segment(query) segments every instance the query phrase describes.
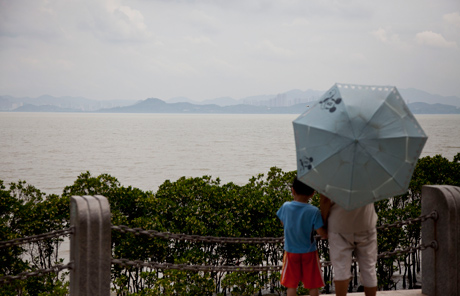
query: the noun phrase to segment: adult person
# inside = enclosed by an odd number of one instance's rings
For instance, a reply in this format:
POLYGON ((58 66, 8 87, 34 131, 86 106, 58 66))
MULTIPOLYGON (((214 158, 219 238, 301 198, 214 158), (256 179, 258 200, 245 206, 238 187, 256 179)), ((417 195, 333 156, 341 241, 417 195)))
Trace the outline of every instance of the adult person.
POLYGON ((360 280, 364 288, 364 292, 366 296, 375 296, 377 292, 377 277, 376 273, 377 251, 377 233, 376 229, 377 215, 375 211, 374 204, 369 204, 354 210, 348 211, 339 206, 324 195, 320 195, 320 208, 323 220, 325 221, 328 235, 329 249, 331 262, 334 270, 334 279, 336 296, 345 296, 347 293, 349 282, 352 277, 351 271, 352 257, 353 250, 359 265, 360 275, 360 280))
POLYGON ((314 237, 314 229, 325 239, 327 234, 318 208, 310 204, 309 201, 315 192, 314 189, 294 178, 291 188, 291 190, 294 201, 285 202, 277 212, 277 214, 283 226, 285 239, 283 265, 280 283, 287 288, 287 296, 295 296, 299 281, 303 283, 305 288, 309 290, 311 296, 315 296, 319 295, 319 288, 324 286, 324 282, 322 277, 319 258, 314 237))

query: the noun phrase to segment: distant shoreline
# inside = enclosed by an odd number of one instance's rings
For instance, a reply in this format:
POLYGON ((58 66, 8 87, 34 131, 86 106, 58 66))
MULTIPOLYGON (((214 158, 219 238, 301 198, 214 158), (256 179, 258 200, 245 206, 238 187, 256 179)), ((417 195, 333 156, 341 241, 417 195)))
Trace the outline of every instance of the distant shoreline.
MULTIPOLYGON (((113 113, 166 114, 297 114, 301 114, 307 110, 309 106, 315 104, 315 101, 308 104, 303 103, 290 106, 274 107, 265 106, 245 105, 244 104, 228 106, 220 106, 212 104, 204 105, 197 105, 189 103, 169 103, 156 99, 147 99, 136 104, 129 106, 109 108, 105 108, 93 111, 68 108, 63 108, 53 105, 37 105, 27 104, 12 110, 0 110, 0 112, 9 112, 40 113, 48 112, 49 113, 113 113)), ((460 107, 456 107, 451 105, 437 104, 432 104, 417 102, 407 104, 408 108, 414 114, 460 114, 460 107)))
MULTIPOLYGON (((252 96, 240 99, 234 99, 230 97, 223 97, 201 101, 194 101, 185 97, 175 98, 164 100, 152 97, 142 100, 96 100, 79 97, 64 96, 56 97, 49 95, 44 95, 35 98, 25 97, 19 98, 6 95, 0 95, 0 112, 51 112, 118 113, 158 113, 199 114, 300 114, 318 101, 325 91, 310 90, 304 91, 296 89, 277 94, 252 96)), ((413 114, 460 114, 460 98, 455 96, 443 96, 431 94, 421 90, 413 89, 398 89, 403 99, 413 114)))

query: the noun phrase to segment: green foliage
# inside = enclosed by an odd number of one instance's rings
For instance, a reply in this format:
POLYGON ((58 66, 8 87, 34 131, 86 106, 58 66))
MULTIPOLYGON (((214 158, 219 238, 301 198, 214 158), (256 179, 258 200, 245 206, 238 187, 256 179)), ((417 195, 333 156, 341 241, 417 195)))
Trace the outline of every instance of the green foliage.
POLYGON ((166 270, 162 277, 157 279, 154 284, 152 289, 146 289, 136 295, 185 295, 183 296, 191 295, 212 295, 215 288, 214 281, 210 278, 209 273, 174 270, 166 270))
POLYGON ((88 171, 81 174, 74 183, 73 185, 65 187, 63 194, 64 196, 79 195, 110 195, 113 189, 118 188, 120 185, 119 181, 115 178, 107 174, 102 174, 97 177, 92 177, 90 172, 88 171))
MULTIPOLYGON (((408 193, 375 203, 376 211, 378 215, 378 226, 397 222, 419 217, 421 214, 421 193, 423 185, 445 185, 460 186, 460 152, 450 161, 440 155, 432 157, 429 156, 419 159, 410 182, 408 193)), ((420 271, 420 251, 412 255, 406 254, 387 259, 379 259, 377 269, 380 289, 388 290, 394 288, 396 284, 393 279, 394 273, 399 270, 403 275, 403 287, 406 288, 406 281, 407 279, 409 288, 414 288, 416 284, 416 272, 420 271)), ((400 228, 393 228, 380 231, 378 237, 378 245, 379 253, 387 251, 393 251, 397 248, 403 249, 412 246, 420 244, 421 238, 421 227, 420 222, 400 228)))
MULTIPOLYGON (((8 191, 1 180, 0 181, 0 235, 1 241, 41 234, 69 227, 69 202, 67 198, 54 195, 47 196, 39 190, 23 181, 11 183, 8 191)), ((7 275, 15 275, 22 272, 31 271, 39 269, 46 269, 62 261, 58 256, 59 248, 63 240, 62 238, 53 238, 9 248, 0 249, 0 276, 7 275)), ((52 273, 41 278, 31 277, 26 280, 16 281, 2 288, 2 295, 15 295, 19 294, 30 295, 43 295, 47 294, 60 295, 66 295, 68 284, 64 282, 65 273, 57 274, 52 273)))
MULTIPOLYGON (((82 173, 72 185, 65 188, 61 197, 54 195, 46 195, 39 190, 23 181, 11 183, 8 191, 0 179, 0 240, 6 240, 38 234, 69 227, 69 200, 72 195, 105 195, 110 203, 112 224, 163 232, 180 233, 219 237, 281 237, 284 232, 275 213, 284 202, 292 199, 289 186, 296 172, 286 172, 274 167, 266 175, 262 174, 251 178, 246 185, 237 185, 233 183, 221 184, 220 180, 205 176, 198 178, 181 178, 173 182, 165 181, 155 193, 121 185, 115 177, 105 174, 94 177, 88 172, 82 173)), ((280 294, 286 290, 279 283, 279 273, 199 272, 176 270, 153 270, 141 267, 124 267, 112 265, 112 286, 117 295, 229 295, 254 295, 264 289, 280 294)), ((142 236, 112 231, 112 257, 164 263, 203 265, 251 266, 260 265, 280 265, 282 261, 283 244, 266 244, 262 245, 192 242, 142 236)), ((379 217, 378 225, 419 217, 421 212, 421 187, 426 184, 445 184, 460 186, 460 153, 451 162, 441 156, 421 158, 415 168, 408 193, 378 202, 375 206, 379 217)), ((55 238, 17 247, 0 249, 0 275, 14 275, 24 271, 48 267, 62 261, 57 255, 62 239, 55 238)), ((2 295, 65 295, 68 291, 68 283, 62 274, 16 281, 1 288, 2 295)), ((398 269, 404 276, 404 285, 408 281, 409 288, 416 286, 415 274, 420 266, 420 253, 410 255, 400 255, 393 258, 379 260, 377 269, 380 289, 390 289, 394 287, 393 275, 398 269)), ((379 252, 389 251, 419 244, 421 236, 420 223, 400 228, 379 231, 378 237, 379 252)), ((319 241, 318 248, 322 260, 329 261, 328 241, 319 241)), ((324 274, 327 285, 323 292, 328 293, 333 280, 331 267, 325 267, 324 274)), ((312 198, 312 205, 319 206, 319 196, 312 198)))
MULTIPOLYGON (((287 184, 292 181, 292 173, 283 173, 280 169, 272 168, 265 179, 263 174, 253 178, 245 186, 239 186, 232 183, 221 184, 219 179, 215 180, 208 176, 200 178, 181 178, 174 182, 167 181, 162 184, 155 195, 150 193, 136 201, 136 208, 129 206, 144 215, 129 216, 122 213, 114 214, 112 219, 124 225, 169 232, 221 237, 257 237, 272 236, 279 237, 283 235, 281 226, 276 216, 276 211, 284 201, 291 199, 287 184)), ((269 245, 263 248, 256 245, 216 244, 135 237, 128 234, 118 234, 113 232, 114 257, 150 260, 157 262, 217 265, 260 265, 264 263, 277 264, 282 260, 282 244, 269 245), (135 243, 138 247, 132 248, 135 243)), ((124 287, 129 286, 129 292, 139 293, 148 289, 148 281, 139 278, 145 270, 141 268, 119 268, 115 266, 113 276, 117 278, 116 288, 119 294, 124 287)), ((226 277, 224 273, 211 272, 209 276, 214 281, 215 293, 219 292, 222 280, 226 277)), ((108 198, 114 213, 117 190, 112 190, 108 198)), ((119 197, 128 198, 126 190, 119 197)), ((269 278, 274 285, 279 281, 269 278)))
MULTIPOLYGON (((245 273, 235 272, 233 273, 229 273, 222 282, 223 288, 232 291, 232 295, 239 296, 252 296, 262 289, 262 288, 268 284, 268 277, 264 277, 257 272, 245 273)), ((218 295, 224 295, 222 293, 218 295)))

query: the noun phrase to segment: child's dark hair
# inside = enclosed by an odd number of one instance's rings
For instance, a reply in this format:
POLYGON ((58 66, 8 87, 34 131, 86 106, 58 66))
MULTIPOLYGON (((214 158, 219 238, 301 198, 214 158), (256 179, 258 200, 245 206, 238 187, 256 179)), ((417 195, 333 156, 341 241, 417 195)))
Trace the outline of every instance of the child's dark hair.
POLYGON ((295 177, 292 184, 292 188, 294 189, 297 194, 310 196, 311 195, 313 194, 315 190, 309 186, 304 183, 300 181, 299 181, 297 177, 295 177))

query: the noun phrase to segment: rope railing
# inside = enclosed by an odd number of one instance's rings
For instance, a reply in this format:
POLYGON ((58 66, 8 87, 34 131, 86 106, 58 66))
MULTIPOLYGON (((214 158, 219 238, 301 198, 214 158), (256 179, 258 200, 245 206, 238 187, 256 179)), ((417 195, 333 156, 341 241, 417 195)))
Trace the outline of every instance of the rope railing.
POLYGON ((24 280, 30 277, 37 277, 42 276, 46 274, 53 273, 57 273, 63 270, 71 270, 73 267, 73 262, 70 262, 66 264, 58 264, 45 269, 39 269, 29 272, 24 272, 20 273, 17 275, 11 275, 0 277, 0 285, 6 284, 11 282, 15 280, 24 280))
POLYGON ((411 225, 417 222, 423 222, 429 219, 432 219, 436 221, 438 218, 438 214, 436 211, 432 211, 431 213, 414 218, 408 219, 403 221, 399 221, 391 224, 384 224, 375 228, 377 228, 377 230, 383 230, 396 227, 399 228, 406 225, 411 225))
POLYGON ((281 243, 284 241, 284 237, 262 237, 256 238, 234 237, 221 237, 205 236, 182 234, 177 234, 166 232, 160 232, 153 230, 144 230, 140 228, 129 228, 128 226, 120 225, 118 226, 111 226, 112 229, 119 231, 123 233, 131 233, 138 236, 141 235, 145 235, 154 238, 172 239, 179 240, 191 241, 195 242, 218 243, 233 243, 256 244, 277 243, 281 243))
MULTIPOLYGON (((17 275, 9 275, 0 277, 0 286, 11 282, 15 280, 22 280, 26 279, 30 277, 38 277, 46 274, 53 273, 58 273, 59 271, 72 269, 73 263, 72 261, 67 264, 59 264, 52 266, 48 268, 37 269, 33 271, 20 273, 17 275)), ((0 249, 24 244, 31 243, 54 238, 71 234, 74 232, 74 228, 72 227, 66 229, 53 231, 37 235, 5 241, 0 242, 0 249)))
MULTIPOLYGON (((166 263, 150 262, 139 260, 132 260, 120 258, 121 259, 112 259, 112 264, 116 264, 125 267, 133 266, 138 267, 145 267, 153 269, 168 270, 172 269, 179 270, 196 271, 233 272, 237 271, 241 272, 272 271, 279 271, 283 267, 279 265, 275 266, 227 266, 205 265, 198 265, 176 264, 166 263)), ((385 252, 378 254, 377 259, 390 258, 397 255, 416 252, 418 250, 422 251, 428 248, 437 249, 437 241, 433 241, 428 244, 405 248, 406 249, 399 249, 392 252, 385 252)), ((332 265, 331 261, 321 261, 321 266, 324 267, 332 265)), ((356 263, 356 258, 352 260, 356 263)))
MULTIPOLYGON (((397 255, 411 253, 417 252, 415 251, 420 250, 422 251, 428 248, 432 248, 436 250, 437 250, 438 246, 437 241, 433 241, 428 244, 421 245, 414 247, 410 247, 403 249, 398 249, 394 251, 390 252, 383 252, 378 254, 377 257, 379 259, 391 258, 397 255)), ((323 267, 326 266, 332 266, 332 265, 331 261, 322 261, 321 263, 323 267)), ((353 258, 352 261, 353 263, 357 262, 356 258, 353 258)))
MULTIPOLYGON (((112 225, 110 229, 125 233, 131 233, 137 236, 144 235, 154 238, 173 239, 197 242, 216 243, 232 243, 255 244, 280 243, 284 242, 284 237, 261 237, 257 238, 237 237, 222 237, 206 236, 182 234, 178 234, 167 232, 161 232, 154 230, 145 230, 141 228, 133 228, 123 225, 116 226, 112 225)), ((395 227, 400 227, 413 224, 417 222, 423 222, 429 219, 437 220, 438 216, 437 212, 433 211, 432 213, 425 215, 390 224, 385 224, 377 227, 378 230, 382 230, 395 227)), ((319 239, 320 235, 316 235, 315 238, 319 239)))
MULTIPOLYGON (((122 225, 116 226, 112 225, 110 229, 125 233, 131 233, 137 236, 144 235, 154 238, 173 239, 194 242, 217 243, 248 244, 267 244, 282 243, 285 237, 261 237, 257 238, 237 237, 220 237, 178 234, 167 232, 161 232, 153 230, 146 230, 139 228, 132 228, 122 225)), ((132 260, 121 258, 116 259, 112 258, 111 263, 126 267, 131 266, 165 270, 172 269, 178 270, 201 271, 213 271, 217 272, 221 271, 230 272, 238 271, 242 272, 269 271, 277 271, 281 270, 281 266, 240 266, 195 265, 149 262, 139 260, 132 260)), ((0 248, 10 247, 39 241, 67 235, 74 233, 74 228, 72 227, 66 229, 54 231, 42 234, 0 242, 0 248)), ((67 269, 72 269, 73 262, 66 264, 58 264, 46 269, 39 269, 29 272, 25 272, 12 276, 13 275, 5 276, 0 278, 0 284, 4 284, 16 280, 21 280, 67 269)), ((376 229, 381 230, 413 224, 417 222, 423 222, 429 219, 437 220, 438 216, 437 212, 434 211, 429 214, 390 224, 381 225, 376 229)), ((400 254, 411 253, 428 248, 432 248, 437 249, 437 241, 432 241, 431 243, 378 254, 378 258, 389 258, 400 254)), ((322 267, 331 265, 330 261, 321 261, 322 267)), ((321 237, 316 236, 317 239, 321 237)))
POLYGON ((428 248, 432 248, 436 251, 438 249, 438 245, 437 241, 434 240, 430 242, 430 243, 414 247, 410 247, 403 249, 396 249, 395 251, 391 251, 385 252, 378 254, 378 258, 380 259, 384 258, 388 258, 392 257, 396 255, 408 253, 413 253, 419 250, 422 251, 428 248))
POLYGON ((74 229, 71 227, 66 229, 61 230, 57 230, 46 233, 16 239, 5 241, 0 242, 0 249, 3 248, 10 247, 23 244, 30 243, 53 238, 60 236, 65 236, 73 233, 74 229))
MULTIPOLYGON (((144 235, 153 238, 159 238, 211 243, 233 243, 256 244, 261 244, 280 243, 284 242, 284 237, 272 237, 246 238, 202 236, 197 235, 177 234, 166 232, 161 232, 153 230, 144 230, 140 228, 130 228, 124 225, 114 226, 112 224, 111 229, 124 233, 131 233, 137 236, 144 235)), ((225 271, 229 272, 238 271, 252 272, 257 271, 277 271, 281 270, 282 266, 231 266, 199 265, 175 264, 168 263, 148 262, 140 260, 131 260, 122 258, 116 259, 113 258, 111 262, 119 265, 123 267, 134 266, 165 270, 171 269, 195 271, 225 271)), ((417 222, 423 222, 429 219, 437 220, 438 216, 437 212, 434 211, 429 214, 390 224, 385 224, 376 228, 379 230, 383 230, 395 227, 400 227, 413 224, 417 222)), ((400 249, 390 252, 384 252, 377 255, 379 259, 392 257, 401 254, 411 253, 429 248, 437 249, 437 242, 433 241, 428 244, 400 249)), ((320 261, 323 267, 332 265, 330 261, 320 261)), ((314 238, 320 239, 319 235, 314 238)))
POLYGON ((168 270, 173 269, 177 270, 198 271, 203 271, 208 272, 213 271, 218 272, 227 271, 231 272, 240 271, 248 272, 263 271, 276 271, 281 270, 281 266, 253 266, 223 265, 199 265, 177 264, 166 263, 150 262, 139 260, 132 260, 120 258, 121 259, 112 259, 112 264, 117 264, 123 267, 133 266, 138 267, 145 267, 153 269, 168 270))
MULTIPOLYGON (((119 265, 128 272, 134 271, 129 267, 163 270, 171 269, 201 272, 265 272, 272 273, 281 269, 279 258, 272 261, 269 257, 253 266, 242 266, 247 263, 229 263, 217 262, 198 264, 180 264, 166 263, 161 259, 157 262, 151 262, 152 258, 141 260, 134 260, 123 258, 113 258, 111 240, 115 231, 131 235, 165 239, 168 246, 173 246, 176 240, 180 240, 193 243, 200 242, 204 243, 198 245, 203 252, 209 248, 213 251, 215 246, 205 244, 259 244, 261 248, 276 251, 276 257, 282 249, 280 245, 284 241, 284 237, 220 237, 180 234, 135 228, 122 225, 115 226, 110 223, 110 207, 108 201, 104 196, 71 196, 71 228, 59 230, 37 235, 0 242, 0 251, 4 248, 34 243, 44 240, 49 240, 59 236, 71 235, 71 257, 69 263, 56 262, 53 266, 48 266, 35 270, 29 270, 16 275, 9 275, 0 277, 0 285, 17 280, 23 280, 33 277, 42 277, 48 274, 57 273, 64 270, 70 270, 70 293, 77 295, 88 287, 97 287, 98 291, 110 291, 110 286, 116 284, 110 280, 119 265), (276 244, 266 246, 263 244, 276 244)), ((443 269, 436 268, 442 260, 442 266, 449 266, 450 270, 457 271, 457 266, 450 267, 450 259, 456 255, 458 241, 457 236, 449 234, 455 233, 455 225, 451 225, 451 220, 445 218, 452 212, 458 213, 457 207, 452 206, 451 199, 459 200, 460 194, 460 188, 449 186, 430 186, 425 188, 422 209, 422 216, 392 223, 380 225, 376 229, 380 231, 397 227, 404 229, 410 229, 410 225, 432 219, 436 223, 422 223, 422 239, 416 242, 422 245, 378 253, 378 258, 383 259, 405 254, 418 253, 428 249, 432 249, 423 253, 423 275, 429 274, 423 279, 424 287, 437 287, 436 283, 440 283, 446 278, 443 269), (430 277, 435 274, 435 281, 430 277)), ((328 271, 331 261, 322 261, 321 265, 328 271)), ((442 288, 449 287, 450 291, 455 289, 443 281, 442 288)), ((406 260, 406 255, 392 260, 406 260)), ((456 292, 449 294, 457 296, 456 292)))

